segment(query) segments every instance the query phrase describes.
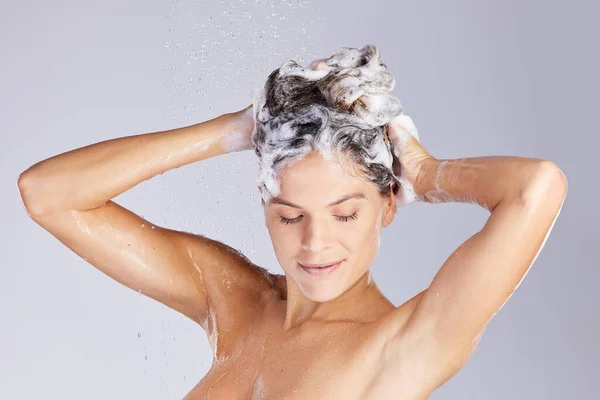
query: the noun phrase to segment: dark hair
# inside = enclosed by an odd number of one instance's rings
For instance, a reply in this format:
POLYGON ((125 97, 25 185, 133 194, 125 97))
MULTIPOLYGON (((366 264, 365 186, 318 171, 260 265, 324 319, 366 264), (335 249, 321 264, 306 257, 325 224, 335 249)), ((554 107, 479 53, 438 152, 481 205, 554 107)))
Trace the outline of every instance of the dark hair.
MULTIPOLYGON (((386 197, 390 195, 390 184, 394 195, 398 193, 400 184, 394 175, 399 176, 399 162, 390 148, 391 143, 387 135, 387 122, 403 112, 399 99, 389 93, 395 85, 395 81, 388 71, 374 45, 366 45, 362 49, 344 48, 325 61, 327 65, 319 69, 304 68, 290 58, 269 75, 262 91, 255 93, 254 114, 256 124, 252 139, 262 168, 276 170, 311 151, 318 151, 325 148, 350 160, 357 174, 376 185, 380 194, 386 197)), ((258 182, 264 186, 265 175, 261 175, 258 182)))

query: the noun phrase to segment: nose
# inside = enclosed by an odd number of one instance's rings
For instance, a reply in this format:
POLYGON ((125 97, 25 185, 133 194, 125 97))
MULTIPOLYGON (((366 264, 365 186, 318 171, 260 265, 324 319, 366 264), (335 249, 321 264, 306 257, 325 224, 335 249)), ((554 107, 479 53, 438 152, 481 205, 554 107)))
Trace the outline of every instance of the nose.
POLYGON ((326 249, 330 246, 329 228, 327 225, 313 220, 306 223, 304 234, 303 232, 302 245, 303 249, 307 251, 316 253, 326 249))

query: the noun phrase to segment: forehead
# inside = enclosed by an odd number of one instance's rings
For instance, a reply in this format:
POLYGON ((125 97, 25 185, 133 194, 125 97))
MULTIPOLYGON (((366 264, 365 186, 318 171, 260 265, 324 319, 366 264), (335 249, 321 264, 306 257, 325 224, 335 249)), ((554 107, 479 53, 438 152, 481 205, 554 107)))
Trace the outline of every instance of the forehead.
POLYGON ((357 174, 356 167, 352 162, 344 158, 336 157, 327 160, 317 153, 310 153, 305 157, 281 169, 279 177, 280 185, 280 193, 278 197, 299 204, 305 199, 305 203, 318 203, 327 204, 345 195, 359 192, 370 198, 374 198, 373 194, 376 189, 373 184, 357 174))
POLYGON ((331 158, 327 159, 317 152, 310 152, 302 158, 282 168, 279 175, 283 187, 286 183, 290 189, 303 184, 309 184, 318 185, 319 183, 326 184, 336 183, 349 184, 359 184, 366 181, 360 178, 356 172, 356 165, 346 157, 342 156, 331 156, 331 158))

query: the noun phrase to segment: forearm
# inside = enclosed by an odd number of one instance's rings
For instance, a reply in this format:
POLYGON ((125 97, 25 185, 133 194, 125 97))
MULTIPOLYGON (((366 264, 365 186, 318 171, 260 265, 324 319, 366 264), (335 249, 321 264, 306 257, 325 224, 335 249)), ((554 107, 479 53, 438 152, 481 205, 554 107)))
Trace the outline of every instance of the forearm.
POLYGON ((535 180, 551 163, 542 159, 507 156, 489 156, 446 160, 430 159, 425 165, 422 173, 415 187, 415 191, 422 197, 424 202, 432 203, 449 202, 467 202, 479 205, 491 211, 505 198, 523 198, 537 188, 535 180))
POLYGON ((170 169, 225 153, 222 144, 224 136, 228 133, 226 129, 228 114, 198 124, 171 130, 130 136, 104 141, 60 154, 37 163, 23 172, 19 178, 18 185, 24 204, 31 216, 63 209, 84 210, 96 208, 141 182, 170 169))

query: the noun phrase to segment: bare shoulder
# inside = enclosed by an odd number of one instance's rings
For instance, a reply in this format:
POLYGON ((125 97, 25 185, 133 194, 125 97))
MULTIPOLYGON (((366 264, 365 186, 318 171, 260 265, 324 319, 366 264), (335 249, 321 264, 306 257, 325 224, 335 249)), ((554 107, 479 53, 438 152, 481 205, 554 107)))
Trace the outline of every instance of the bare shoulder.
POLYGON ((265 293, 274 288, 277 282, 276 275, 271 273, 265 268, 254 263, 238 250, 222 242, 199 235, 186 233, 182 240, 183 251, 186 251, 197 271, 205 291, 207 304, 207 315, 203 326, 209 337, 227 338, 234 340, 236 328, 247 324, 260 310, 261 299, 265 293))
POLYGON ((248 296, 252 297, 259 296, 264 291, 274 287, 276 282, 276 275, 270 273, 267 269, 252 262, 240 251, 220 241, 191 233, 185 233, 185 248, 191 258, 197 266, 198 273, 202 276, 209 300, 223 300, 223 297, 248 296))

